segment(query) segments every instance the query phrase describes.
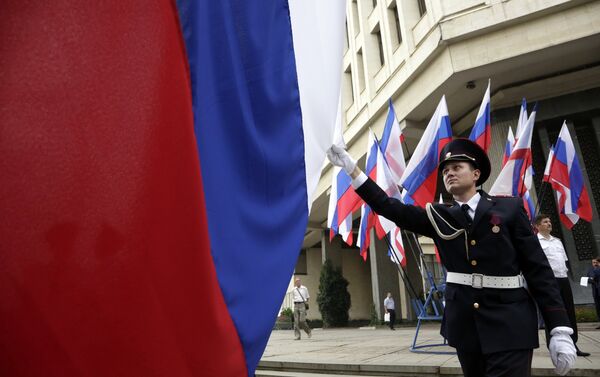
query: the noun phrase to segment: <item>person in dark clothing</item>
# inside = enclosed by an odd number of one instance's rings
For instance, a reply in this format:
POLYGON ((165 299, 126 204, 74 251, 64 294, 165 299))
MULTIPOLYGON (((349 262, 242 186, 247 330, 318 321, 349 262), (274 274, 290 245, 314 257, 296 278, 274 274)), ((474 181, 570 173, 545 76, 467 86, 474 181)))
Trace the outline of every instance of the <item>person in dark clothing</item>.
POLYGON ((490 176, 490 160, 481 148, 467 139, 456 139, 445 146, 440 154, 438 169, 442 176, 446 190, 453 196, 455 202, 452 206, 428 203, 425 209, 403 203, 399 200, 391 198, 361 171, 357 168, 356 163, 344 149, 333 145, 328 152, 328 157, 334 165, 342 167, 353 179, 352 184, 358 194, 377 213, 396 223, 399 227, 432 238, 437 246, 442 263, 447 269, 446 303, 442 332, 451 346, 455 347, 465 376, 530 376, 533 349, 538 347, 537 317, 535 305, 530 294, 524 287, 524 278, 543 315, 551 335, 549 350, 557 374, 565 375, 576 361, 576 351, 570 335, 572 330, 551 269, 536 237, 533 233, 521 198, 490 196, 483 191, 475 190, 490 176))
MULTIPOLYGON (((595 305, 598 320, 600 321, 600 258, 594 258, 592 261, 592 267, 588 271, 587 275, 592 286, 592 293, 595 305)), ((599 325, 596 329, 600 329, 599 325)))

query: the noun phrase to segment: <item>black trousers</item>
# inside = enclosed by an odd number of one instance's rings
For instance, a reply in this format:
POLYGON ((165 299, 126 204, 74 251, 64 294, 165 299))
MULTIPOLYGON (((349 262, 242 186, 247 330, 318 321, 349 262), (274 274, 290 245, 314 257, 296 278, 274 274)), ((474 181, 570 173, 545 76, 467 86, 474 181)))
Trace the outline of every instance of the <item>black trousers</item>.
POLYGON ((461 365, 463 373, 465 377, 531 377, 531 366, 533 351, 531 348, 524 350, 513 350, 488 354, 483 354, 479 352, 463 352, 457 349, 457 355, 461 365))
MULTIPOLYGON (((564 303, 567 314, 573 333, 571 337, 575 344, 578 340, 578 332, 575 313, 572 290, 568 278, 556 278, 557 284, 558 284, 561 297, 564 303)), ((552 330, 545 326, 546 340, 547 347, 549 344, 550 336, 549 332, 552 330)))
MULTIPOLYGON (((598 321, 600 321, 600 296, 594 294, 593 297, 595 305, 598 321)), ((595 287, 592 288, 595 289, 595 287)))
POLYGON ((389 326, 392 330, 394 327, 394 325, 396 317, 395 310, 393 309, 387 309, 390 315, 390 319, 389 326))

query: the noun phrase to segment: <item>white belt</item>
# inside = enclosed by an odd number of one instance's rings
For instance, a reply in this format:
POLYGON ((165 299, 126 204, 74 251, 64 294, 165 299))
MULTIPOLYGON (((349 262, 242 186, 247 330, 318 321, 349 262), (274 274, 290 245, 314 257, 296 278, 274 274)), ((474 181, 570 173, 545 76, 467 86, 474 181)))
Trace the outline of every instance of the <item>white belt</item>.
POLYGON ((470 274, 451 272, 447 272, 446 282, 470 286, 477 289, 486 288, 492 288, 507 289, 520 288, 524 286, 524 278, 522 275, 512 276, 489 276, 481 274, 470 274))

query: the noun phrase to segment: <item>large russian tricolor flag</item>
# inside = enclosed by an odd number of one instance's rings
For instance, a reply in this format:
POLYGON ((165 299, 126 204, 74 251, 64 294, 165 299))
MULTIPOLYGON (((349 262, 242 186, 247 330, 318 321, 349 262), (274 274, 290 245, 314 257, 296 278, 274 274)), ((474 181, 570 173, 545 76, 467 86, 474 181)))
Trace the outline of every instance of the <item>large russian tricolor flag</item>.
POLYGON ((345 7, 344 1, 279 0, 270 2, 197 0, 176 2, 167 0, 47 1, 6 0, 0 3, 0 218, 0 376, 252 376, 266 344, 301 247, 311 201, 338 114, 345 7))
POLYGON ((418 144, 405 170, 400 183, 404 189, 402 195, 403 201, 407 204, 412 204, 425 207, 426 203, 432 202, 435 196, 438 172, 437 168, 440 150, 452 139, 452 131, 445 96, 442 96, 437 108, 418 144))
POLYGON ((587 221, 591 221, 592 217, 592 208, 584 181, 583 175, 579 164, 574 145, 567 127, 566 122, 564 122, 555 146, 551 148, 546 168, 544 174, 544 180, 550 183, 556 192, 561 221, 570 229, 582 218, 587 221))

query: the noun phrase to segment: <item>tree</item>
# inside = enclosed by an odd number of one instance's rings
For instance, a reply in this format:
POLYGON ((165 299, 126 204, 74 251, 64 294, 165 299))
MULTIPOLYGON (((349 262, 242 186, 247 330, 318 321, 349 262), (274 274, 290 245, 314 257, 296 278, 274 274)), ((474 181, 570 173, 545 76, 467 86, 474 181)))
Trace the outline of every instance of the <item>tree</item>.
POLYGON ((322 267, 320 277, 319 292, 317 296, 317 301, 323 320, 323 327, 330 327, 346 326, 348 323, 348 312, 351 306, 351 298, 347 288, 349 283, 343 276, 340 268, 335 268, 328 258, 322 267))

